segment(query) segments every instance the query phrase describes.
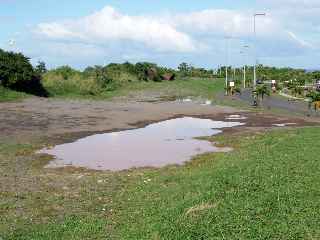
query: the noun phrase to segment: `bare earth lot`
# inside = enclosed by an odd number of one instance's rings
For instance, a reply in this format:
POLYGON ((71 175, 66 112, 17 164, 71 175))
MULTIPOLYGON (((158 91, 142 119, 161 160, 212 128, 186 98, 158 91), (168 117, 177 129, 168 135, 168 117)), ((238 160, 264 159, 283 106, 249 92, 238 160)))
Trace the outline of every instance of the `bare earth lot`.
MULTIPOLYGON (((74 134, 86 135, 90 132, 100 132, 131 128, 144 125, 148 123, 159 121, 172 118, 179 116, 194 116, 212 118, 216 120, 222 120, 227 116, 231 114, 243 114, 249 116, 246 127, 270 127, 275 123, 297 123, 297 126, 310 125, 310 119, 306 118, 298 118, 282 117, 257 113, 252 113, 225 106, 206 106, 196 103, 166 102, 157 102, 153 103, 143 102, 135 102, 115 101, 111 102, 103 101, 88 101, 64 100, 33 98, 30 98, 20 102, 0 103, 0 126, 1 138, 11 137, 18 139, 29 138, 33 136, 44 136, 51 137, 55 135, 74 134)), ((312 119, 313 123, 316 120, 312 119)))

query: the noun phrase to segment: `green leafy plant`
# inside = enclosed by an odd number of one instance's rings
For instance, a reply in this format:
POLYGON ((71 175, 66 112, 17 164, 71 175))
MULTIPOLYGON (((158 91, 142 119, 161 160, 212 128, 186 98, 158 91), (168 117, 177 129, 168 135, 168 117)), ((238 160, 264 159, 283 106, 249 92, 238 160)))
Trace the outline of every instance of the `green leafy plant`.
POLYGON ((33 67, 30 62, 29 58, 25 57, 23 54, 19 53, 7 52, 0 49, 0 84, 4 87, 9 88, 13 90, 25 92, 41 96, 47 96, 47 92, 43 87, 41 83, 41 77, 33 67))
POLYGON ((315 91, 312 91, 310 92, 305 96, 309 99, 309 103, 308 105, 310 111, 311 108, 313 103, 315 111, 317 111, 320 107, 320 93, 315 91))

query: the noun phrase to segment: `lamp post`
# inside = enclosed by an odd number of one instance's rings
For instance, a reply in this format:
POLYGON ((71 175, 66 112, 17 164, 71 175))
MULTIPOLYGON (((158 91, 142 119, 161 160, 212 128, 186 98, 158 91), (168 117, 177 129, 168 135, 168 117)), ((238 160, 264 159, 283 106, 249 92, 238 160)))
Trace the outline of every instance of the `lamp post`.
POLYGON ((229 41, 230 37, 226 37, 225 40, 226 38, 226 61, 225 76, 225 94, 227 97, 228 93, 228 73, 229 57, 229 41))
MULTIPOLYGON (((246 69, 245 62, 244 60, 243 73, 243 87, 245 90, 246 84, 246 69)), ((246 56, 244 54, 244 51, 240 51, 240 55, 246 56)))
MULTIPOLYGON (((243 54, 244 58, 244 62, 243 73, 243 86, 245 90, 246 87, 246 63, 247 65, 246 58, 246 51, 244 50, 239 53, 243 54)), ((248 45, 244 45, 243 47, 244 49, 248 49, 249 47, 248 45)))
POLYGON ((266 14, 264 13, 258 13, 254 14, 254 52, 255 56, 254 69, 254 73, 253 86, 254 90, 256 90, 256 86, 257 76, 256 71, 257 57, 257 53, 256 38, 257 38, 256 33, 256 17, 259 16, 266 16, 266 14))

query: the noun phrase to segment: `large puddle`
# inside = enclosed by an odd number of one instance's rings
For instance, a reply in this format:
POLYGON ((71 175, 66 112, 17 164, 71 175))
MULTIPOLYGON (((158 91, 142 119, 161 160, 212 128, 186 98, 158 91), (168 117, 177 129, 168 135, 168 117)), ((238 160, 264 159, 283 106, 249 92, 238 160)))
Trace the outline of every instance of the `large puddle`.
POLYGON ((97 170, 105 170, 118 171, 132 168, 149 167, 161 167, 172 164, 182 164, 189 160, 196 155, 208 152, 223 152, 231 150, 227 148, 218 148, 208 141, 196 139, 196 137, 209 136, 217 134, 222 132, 221 128, 228 128, 243 125, 243 123, 237 122, 226 122, 187 117, 151 124, 143 128, 103 134, 99 134, 87 137, 68 144, 58 145, 51 149, 44 149, 39 152, 55 156, 55 159, 49 163, 46 167, 51 168, 57 168, 69 166, 78 167, 82 167, 97 170))

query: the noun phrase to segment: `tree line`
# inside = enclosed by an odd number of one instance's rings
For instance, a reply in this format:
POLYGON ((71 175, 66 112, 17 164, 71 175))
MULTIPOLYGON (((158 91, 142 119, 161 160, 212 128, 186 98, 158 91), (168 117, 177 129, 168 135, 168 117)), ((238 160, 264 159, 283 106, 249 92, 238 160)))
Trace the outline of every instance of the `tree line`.
MULTIPOLYGON (((320 71, 308 71, 304 69, 297 69, 285 67, 274 67, 266 66, 261 64, 256 67, 257 75, 258 80, 265 81, 271 80, 275 80, 280 83, 289 82, 293 81, 298 82, 302 85, 309 83, 314 83, 315 81, 320 79, 320 71)), ((241 80, 243 77, 243 68, 233 68, 229 65, 228 70, 230 79, 233 79, 234 72, 236 80, 241 80)), ((246 66, 246 74, 248 80, 252 80, 253 76, 253 66, 246 66)), ((226 67, 225 66, 218 68, 218 75, 225 78, 226 71, 226 67)))
MULTIPOLYGON (((44 62, 39 62, 35 67, 30 63, 30 59, 21 53, 16 53, 5 51, 0 48, 0 86, 18 91, 24 92, 40 96, 60 95, 71 93, 86 95, 97 95, 107 91, 112 91, 124 85, 133 82, 144 82, 151 81, 155 82, 168 81, 173 81, 176 79, 182 79, 187 80, 191 78, 212 78, 225 77, 225 67, 221 67, 216 70, 195 67, 187 63, 181 63, 176 69, 163 67, 154 63, 146 62, 139 62, 134 64, 129 62, 121 63, 111 63, 105 66, 90 66, 81 71, 66 65, 48 71, 44 62)), ((277 80, 282 82, 289 81, 299 82, 299 84, 303 84, 307 82, 311 82, 315 79, 320 79, 320 71, 310 72, 299 69, 271 67, 260 65, 257 68, 259 78, 263 80, 277 80)), ((234 69, 236 81, 240 82, 242 78, 242 67, 234 69)), ((246 66, 248 83, 253 73, 253 66, 246 66)), ((234 70, 229 67, 229 73, 231 77, 234 70)))

